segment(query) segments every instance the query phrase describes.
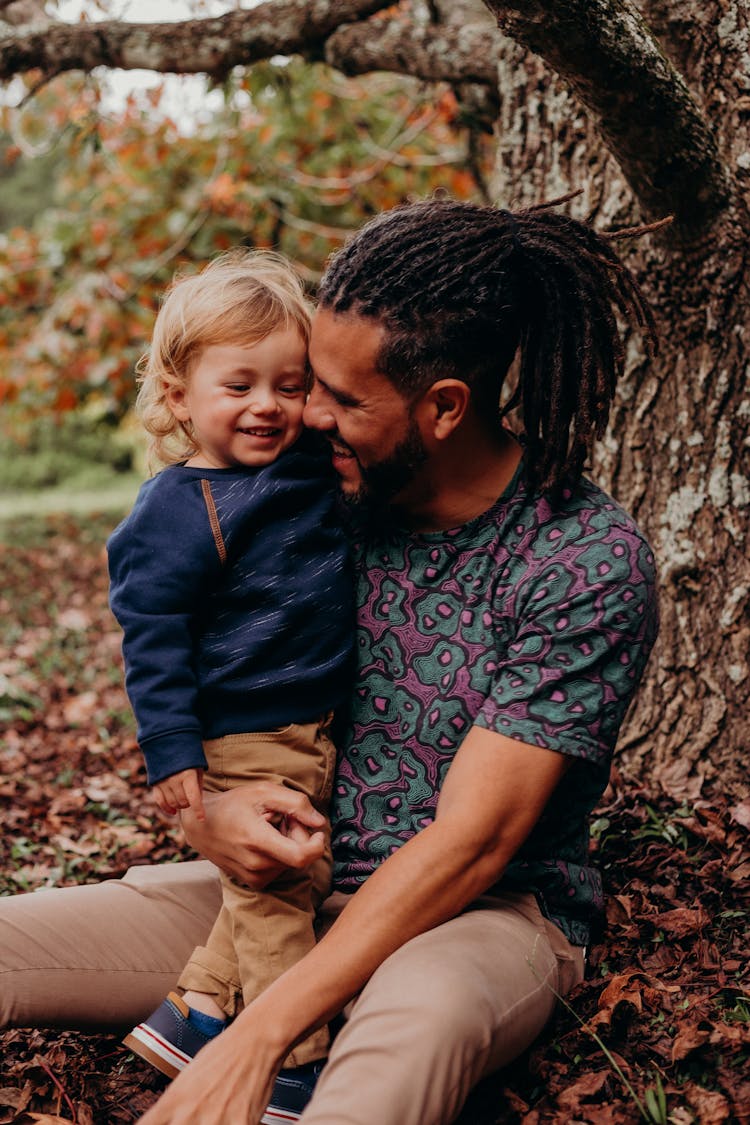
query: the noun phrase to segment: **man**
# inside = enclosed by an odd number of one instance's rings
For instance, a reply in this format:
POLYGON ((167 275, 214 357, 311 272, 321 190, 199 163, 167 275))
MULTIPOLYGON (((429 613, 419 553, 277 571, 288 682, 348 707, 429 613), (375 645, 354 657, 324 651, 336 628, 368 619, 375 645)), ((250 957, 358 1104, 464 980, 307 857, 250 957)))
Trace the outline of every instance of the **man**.
MULTIPOLYGON (((353 509, 353 540, 358 568, 359 674, 335 786, 333 816, 334 894, 322 910, 323 935, 315 949, 239 1015, 232 1026, 202 1050, 144 1119, 149 1125, 303 1120, 308 1125, 425 1125, 453 1121, 474 1082, 521 1052, 543 1028, 559 995, 581 980, 589 914, 601 899, 601 885, 587 858, 587 817, 605 787, 617 730, 643 670, 656 630, 653 558, 631 519, 580 473, 604 424, 624 353, 614 312, 630 313, 650 330, 650 318, 634 281, 603 239, 587 227, 545 208, 516 213, 435 199, 388 212, 367 225, 335 258, 323 280, 309 349, 314 381, 305 421, 328 436, 343 495, 353 509), (315 1075, 275 1074, 292 1045, 343 1010, 347 1016, 312 1095, 315 1075), (523 446, 501 423, 501 416, 521 403, 523 446)), ((202 853, 258 887, 284 867, 310 862, 317 819, 298 796, 268 786, 225 794, 208 807, 207 824, 186 823, 190 838, 202 853), (291 839, 274 830, 279 813, 295 826, 291 839)), ((186 914, 211 896, 211 880, 195 874, 172 896, 154 872, 141 887, 151 922, 131 911, 133 927, 153 926, 161 949, 167 921, 196 933, 201 920, 186 914)))

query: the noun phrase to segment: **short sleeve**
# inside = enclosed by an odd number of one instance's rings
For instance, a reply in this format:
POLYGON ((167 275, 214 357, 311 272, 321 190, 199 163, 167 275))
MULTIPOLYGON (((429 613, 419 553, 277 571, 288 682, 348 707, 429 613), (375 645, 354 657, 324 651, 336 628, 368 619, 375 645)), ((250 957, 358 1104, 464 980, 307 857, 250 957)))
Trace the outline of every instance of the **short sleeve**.
POLYGON ((637 688, 656 635, 658 625, 653 554, 636 530, 611 526, 586 535, 580 542, 566 542, 564 550, 533 563, 514 591, 498 593, 496 607, 498 636, 502 636, 490 690, 475 721, 478 725, 526 743, 545 747, 607 768, 624 714, 637 688))

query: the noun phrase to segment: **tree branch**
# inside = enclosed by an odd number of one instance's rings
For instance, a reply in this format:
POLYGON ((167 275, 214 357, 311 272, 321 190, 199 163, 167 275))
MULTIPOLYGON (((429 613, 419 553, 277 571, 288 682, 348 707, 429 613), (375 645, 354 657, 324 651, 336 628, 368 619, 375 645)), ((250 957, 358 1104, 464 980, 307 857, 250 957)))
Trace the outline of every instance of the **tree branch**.
POLYGON ((235 66, 247 64, 279 54, 301 54, 308 58, 322 58, 324 41, 342 24, 359 21, 389 6, 387 0, 267 0, 253 9, 233 11, 220 17, 168 23, 134 24, 118 21, 68 24, 54 22, 42 31, 33 25, 0 35, 0 81, 33 69, 58 72, 77 69, 87 71, 99 66, 181 73, 205 73, 221 78, 235 66))
POLYGON ((485 0, 502 31, 540 56, 569 84, 579 99, 596 117, 604 141, 619 163, 648 219, 674 214, 677 237, 689 238, 706 229, 728 204, 731 196, 729 175, 720 158, 713 136, 678 72, 667 61, 631 0, 529 0, 507 3, 502 0, 485 0))
POLYGON ((499 37, 484 23, 474 23, 463 26, 449 25, 418 26, 394 20, 371 19, 366 22, 340 27, 326 42, 325 58, 328 63, 349 76, 377 70, 386 70, 410 75, 424 80, 482 84, 494 88, 497 84, 497 49, 499 37))
POLYGON ((0 21, 13 26, 36 24, 38 29, 40 25, 47 25, 52 22, 51 18, 45 13, 42 0, 0 0, 0 21))

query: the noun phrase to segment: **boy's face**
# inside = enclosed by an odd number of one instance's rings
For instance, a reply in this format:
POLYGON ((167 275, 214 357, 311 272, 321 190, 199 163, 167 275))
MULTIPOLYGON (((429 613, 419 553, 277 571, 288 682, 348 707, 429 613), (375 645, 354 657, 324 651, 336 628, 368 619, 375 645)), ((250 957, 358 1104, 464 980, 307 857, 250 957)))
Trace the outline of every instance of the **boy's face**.
POLYGON ((305 343, 295 327, 273 331, 259 342, 245 346, 219 345, 207 347, 193 365, 185 388, 172 390, 168 395, 169 407, 178 420, 191 423, 198 452, 187 464, 201 468, 261 467, 274 461, 279 454, 293 444, 301 432, 306 393, 307 353, 305 343))

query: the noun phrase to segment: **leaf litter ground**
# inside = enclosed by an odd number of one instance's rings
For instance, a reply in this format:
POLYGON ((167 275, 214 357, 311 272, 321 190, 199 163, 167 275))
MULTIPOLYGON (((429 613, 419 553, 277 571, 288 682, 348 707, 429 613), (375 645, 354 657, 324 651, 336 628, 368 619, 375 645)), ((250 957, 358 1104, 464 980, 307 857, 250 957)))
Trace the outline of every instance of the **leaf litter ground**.
MULTIPOLYGON (((642 1120, 675 1125, 750 1122, 750 959, 747 955, 750 801, 731 804, 716 794, 677 794, 634 784, 616 774, 594 821, 594 847, 608 887, 606 917, 590 950, 587 977, 542 1037, 522 1059, 478 1087, 460 1118, 461 1125, 486 1123, 618 1125, 642 1120)), ((104 540, 117 518, 106 514, 84 518, 63 515, 9 522, 2 528, 0 602, 0 818, 0 894, 11 894, 120 876, 131 865, 190 856, 176 826, 159 815, 150 800, 122 681, 119 631, 107 608, 104 540)), ((63 1121, 87 1125, 116 1125, 136 1121, 159 1095, 165 1080, 121 1046, 118 1036, 16 1028, 0 1034, 0 1125, 63 1121)))

